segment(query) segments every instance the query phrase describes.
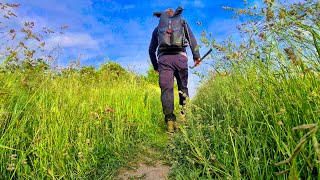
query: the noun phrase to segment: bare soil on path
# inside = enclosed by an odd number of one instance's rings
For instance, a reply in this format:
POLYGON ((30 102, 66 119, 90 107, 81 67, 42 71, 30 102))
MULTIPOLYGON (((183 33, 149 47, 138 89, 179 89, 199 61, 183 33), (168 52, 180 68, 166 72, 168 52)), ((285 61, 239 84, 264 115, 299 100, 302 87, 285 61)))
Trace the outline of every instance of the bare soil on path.
POLYGON ((159 161, 154 164, 148 164, 144 162, 142 162, 138 163, 137 167, 130 169, 125 169, 121 170, 117 178, 117 179, 121 180, 125 180, 129 179, 131 180, 135 179, 152 180, 164 180, 168 179, 168 175, 170 170, 170 167, 166 165, 163 164, 163 163, 159 161))
POLYGON ((160 155, 162 154, 153 149, 146 148, 143 153, 144 154, 139 154, 136 159, 136 161, 132 162, 125 167, 121 168, 117 173, 116 179, 119 180, 151 180, 164 180, 168 179, 168 177, 170 170, 170 166, 168 166, 165 162, 160 159, 164 158, 160 155))
MULTIPOLYGON (((117 180, 164 180, 169 179, 169 176, 171 168, 165 160, 168 159, 163 151, 164 150, 160 150, 157 148, 155 149, 151 147, 143 147, 142 153, 141 153, 135 158, 136 160, 130 163, 125 167, 122 168, 117 171, 115 178, 117 180)), ((172 134, 169 134, 168 138, 165 143, 166 145, 170 144, 170 140, 172 139, 172 134)), ((185 121, 184 116, 183 119, 178 122, 182 123, 181 122, 185 121)))

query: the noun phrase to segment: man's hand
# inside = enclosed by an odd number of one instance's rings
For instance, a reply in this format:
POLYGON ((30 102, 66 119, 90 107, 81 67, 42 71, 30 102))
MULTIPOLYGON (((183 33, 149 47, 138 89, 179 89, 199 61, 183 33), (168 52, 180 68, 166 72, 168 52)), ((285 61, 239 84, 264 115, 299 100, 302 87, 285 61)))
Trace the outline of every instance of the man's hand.
POLYGON ((194 61, 194 66, 196 67, 200 66, 200 58, 196 59, 194 61))

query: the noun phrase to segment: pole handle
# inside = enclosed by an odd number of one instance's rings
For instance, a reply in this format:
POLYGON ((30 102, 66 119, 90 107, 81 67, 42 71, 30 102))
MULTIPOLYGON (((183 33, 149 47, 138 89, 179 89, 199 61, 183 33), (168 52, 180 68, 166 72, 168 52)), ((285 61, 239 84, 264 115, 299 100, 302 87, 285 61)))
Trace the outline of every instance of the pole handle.
MULTIPOLYGON (((210 48, 207 53, 203 55, 199 61, 200 62, 204 59, 211 53, 213 49, 211 48, 210 48)), ((189 66, 190 70, 191 69, 195 68, 196 66, 195 65, 191 67, 189 66)))

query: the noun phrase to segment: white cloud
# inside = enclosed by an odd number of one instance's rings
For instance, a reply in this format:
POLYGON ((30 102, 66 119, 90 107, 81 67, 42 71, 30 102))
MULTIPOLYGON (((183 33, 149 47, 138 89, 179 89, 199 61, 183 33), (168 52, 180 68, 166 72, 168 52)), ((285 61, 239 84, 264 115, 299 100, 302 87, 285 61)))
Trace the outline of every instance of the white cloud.
POLYGON ((122 8, 124 9, 128 10, 126 9, 131 9, 135 8, 135 5, 131 4, 127 5, 126 5, 122 8))
POLYGON ((198 8, 202 8, 206 6, 205 5, 201 0, 195 0, 194 2, 194 6, 198 8))
POLYGON ((84 49, 89 48, 89 49, 93 49, 98 48, 99 42, 98 44, 98 40, 95 40, 90 34, 84 33, 68 33, 52 37, 47 40, 46 43, 47 43, 46 48, 47 49, 49 50, 58 45, 64 48, 76 47, 84 49))

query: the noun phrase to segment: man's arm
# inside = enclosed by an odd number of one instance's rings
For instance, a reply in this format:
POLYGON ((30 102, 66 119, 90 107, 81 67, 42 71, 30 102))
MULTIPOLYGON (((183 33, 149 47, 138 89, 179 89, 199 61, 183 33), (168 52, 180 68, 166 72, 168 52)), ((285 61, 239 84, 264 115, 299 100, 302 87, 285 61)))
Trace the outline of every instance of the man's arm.
POLYGON ((186 26, 185 32, 187 40, 189 41, 192 46, 190 46, 190 48, 192 52, 193 56, 193 60, 195 61, 200 59, 200 55, 199 51, 197 47, 197 42, 188 24, 185 21, 185 28, 186 26))
POLYGON ((157 35, 158 37, 157 31, 158 33, 158 28, 156 27, 153 32, 152 35, 151 41, 149 47, 149 55, 153 66, 156 71, 158 70, 158 64, 156 55, 156 51, 158 46, 158 40, 157 35))

